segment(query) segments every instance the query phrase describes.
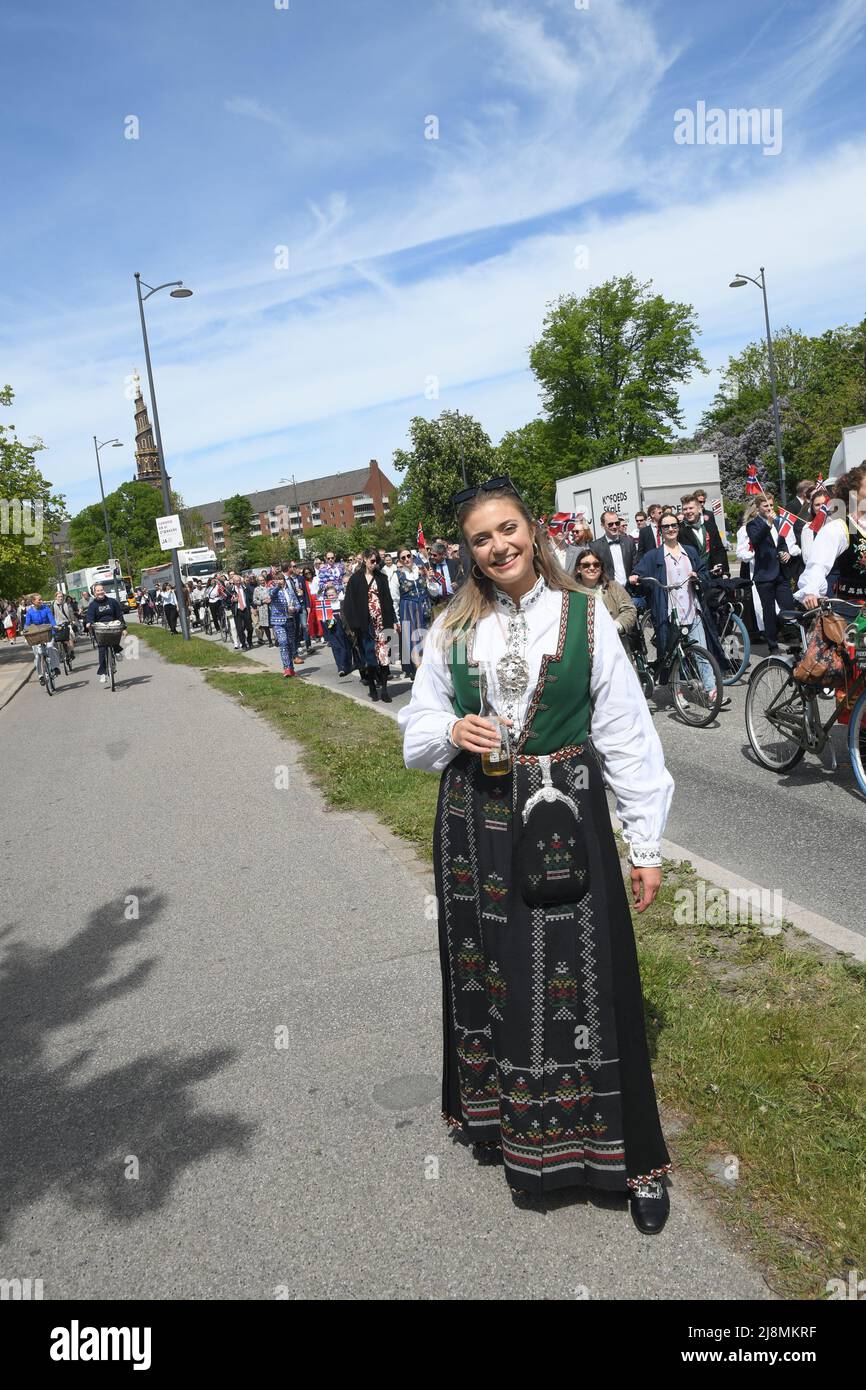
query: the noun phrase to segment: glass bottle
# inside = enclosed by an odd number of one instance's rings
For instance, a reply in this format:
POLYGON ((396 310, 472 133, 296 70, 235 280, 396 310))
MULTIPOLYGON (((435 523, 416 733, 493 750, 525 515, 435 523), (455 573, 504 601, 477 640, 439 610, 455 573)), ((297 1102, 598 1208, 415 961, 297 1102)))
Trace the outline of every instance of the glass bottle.
POLYGON ((511 743, 507 726, 501 723, 498 715, 494 708, 489 696, 486 673, 483 673, 480 681, 481 702, 480 717, 489 721, 496 726, 500 734, 500 746, 482 754, 482 769, 486 776, 504 776, 511 772, 512 766, 512 756, 511 743))

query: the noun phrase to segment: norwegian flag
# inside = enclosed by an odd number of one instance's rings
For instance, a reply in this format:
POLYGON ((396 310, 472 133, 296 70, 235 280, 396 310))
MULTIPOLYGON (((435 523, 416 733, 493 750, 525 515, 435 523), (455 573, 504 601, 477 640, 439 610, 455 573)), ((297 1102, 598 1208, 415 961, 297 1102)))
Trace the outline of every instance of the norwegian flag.
POLYGON ((799 518, 793 513, 783 507, 778 507, 778 516, 779 520, 778 533, 779 538, 783 539, 793 530, 794 524, 799 518))
POLYGON ((574 530, 579 520, 578 514, 572 512, 559 512, 552 515, 547 522, 548 531, 553 536, 561 536, 567 538, 574 530))
POLYGON ((745 496, 757 496, 762 495, 763 489, 758 478, 758 474, 757 465, 752 464, 747 467, 747 475, 745 483, 745 496))
POLYGON ((426 541, 424 536, 422 523, 419 523, 417 531, 417 538, 416 543, 419 549, 422 548, 426 548, 426 541))
POLYGON ((809 528, 814 534, 818 533, 831 514, 832 508, 830 504, 819 504, 813 519, 810 523, 809 528))

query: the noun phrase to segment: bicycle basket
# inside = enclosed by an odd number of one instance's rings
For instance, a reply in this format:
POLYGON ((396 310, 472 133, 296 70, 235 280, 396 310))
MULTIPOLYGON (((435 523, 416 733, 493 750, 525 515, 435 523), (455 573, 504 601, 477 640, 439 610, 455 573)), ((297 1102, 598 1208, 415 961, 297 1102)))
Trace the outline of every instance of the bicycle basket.
POLYGON ((56 627, 55 633, 55 637, 57 641, 65 642, 70 640, 70 625, 66 623, 56 627))
POLYGON ((48 623, 44 624, 33 624, 26 628, 24 632, 24 636, 29 645, 34 646, 51 640, 53 633, 51 625, 48 623))
POLYGON ((124 628, 119 619, 105 622, 94 622, 92 626, 97 645, 102 646, 111 646, 116 648, 120 646, 124 628))

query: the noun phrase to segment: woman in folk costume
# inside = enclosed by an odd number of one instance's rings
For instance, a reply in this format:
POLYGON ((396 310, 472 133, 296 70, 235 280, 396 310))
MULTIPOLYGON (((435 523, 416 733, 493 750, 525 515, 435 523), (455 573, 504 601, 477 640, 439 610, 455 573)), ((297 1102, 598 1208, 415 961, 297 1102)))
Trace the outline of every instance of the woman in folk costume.
POLYGON ((648 709, 612 620, 600 599, 582 591, 551 557, 527 508, 507 478, 458 493, 454 499, 467 553, 467 580, 431 627, 409 705, 399 712, 406 766, 442 772, 434 842, 444 1014, 443 1118, 481 1144, 500 1145, 509 1186, 537 1196, 568 1186, 592 1186, 630 1194, 634 1222, 647 1234, 662 1229, 670 1206, 662 1175, 672 1168, 661 1130, 649 1059, 634 935, 605 793, 605 781, 613 788, 629 849, 632 894, 638 912, 650 906, 662 881, 660 844, 674 787, 648 709))
POLYGON ((422 572, 414 563, 410 547, 402 547, 398 555, 399 567, 396 572, 396 582, 398 594, 401 643, 401 663, 404 674, 414 681, 423 639, 414 635, 426 633, 432 619, 432 604, 427 581, 422 572))
POLYGON ((866 462, 832 481, 833 513, 817 532, 808 554, 806 566, 799 580, 795 596, 808 608, 816 607, 821 599, 829 594, 852 604, 866 604, 866 462))
POLYGON ((370 546, 363 553, 363 565, 354 571, 347 584, 341 608, 343 625, 357 649, 362 681, 367 684, 371 697, 375 701, 382 700, 390 703, 392 698, 387 688, 390 671, 390 639, 398 627, 388 579, 379 565, 378 551, 370 546))

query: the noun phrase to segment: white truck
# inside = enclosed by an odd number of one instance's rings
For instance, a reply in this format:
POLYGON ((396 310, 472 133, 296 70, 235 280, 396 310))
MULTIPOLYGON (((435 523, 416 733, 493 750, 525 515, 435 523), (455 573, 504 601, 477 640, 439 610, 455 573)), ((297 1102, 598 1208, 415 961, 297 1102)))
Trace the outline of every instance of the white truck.
POLYGON ((712 510, 723 538, 726 542, 725 524, 717 453, 698 452, 650 456, 641 456, 563 478, 556 483, 556 511, 581 513, 597 538, 602 533, 601 512, 612 509, 628 520, 628 530, 633 530, 635 513, 654 503, 679 506, 680 497, 701 487, 707 494, 707 507, 712 510))
POLYGON ((866 462, 866 423, 843 429, 841 441, 833 453, 827 479, 836 478, 866 462))

